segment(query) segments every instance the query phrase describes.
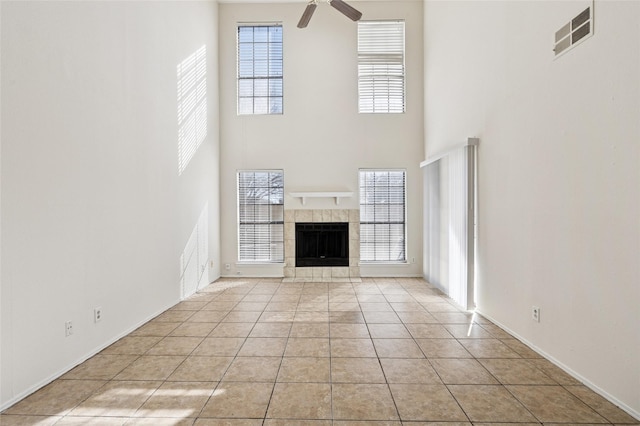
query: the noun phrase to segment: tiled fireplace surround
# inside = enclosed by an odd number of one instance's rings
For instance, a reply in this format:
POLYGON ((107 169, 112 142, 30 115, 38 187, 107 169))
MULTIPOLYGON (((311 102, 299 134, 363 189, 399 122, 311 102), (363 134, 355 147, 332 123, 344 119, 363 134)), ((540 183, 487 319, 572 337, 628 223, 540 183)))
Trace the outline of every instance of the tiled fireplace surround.
POLYGON ((359 259, 360 255, 359 234, 359 209, 301 209, 297 210, 289 209, 284 212, 284 221, 285 259, 284 276, 286 281, 318 281, 322 282, 351 281, 360 281, 359 259), (349 267, 295 267, 295 222, 349 222, 349 267))

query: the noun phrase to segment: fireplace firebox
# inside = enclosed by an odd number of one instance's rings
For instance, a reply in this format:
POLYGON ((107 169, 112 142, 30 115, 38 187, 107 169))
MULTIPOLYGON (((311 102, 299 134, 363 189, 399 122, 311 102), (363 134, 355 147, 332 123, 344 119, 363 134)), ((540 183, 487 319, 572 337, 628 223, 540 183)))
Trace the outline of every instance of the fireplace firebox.
POLYGON ((348 237, 349 224, 340 222, 322 223, 313 222, 315 223, 295 223, 296 239, 296 267, 317 267, 340 266, 349 266, 349 235, 348 237))

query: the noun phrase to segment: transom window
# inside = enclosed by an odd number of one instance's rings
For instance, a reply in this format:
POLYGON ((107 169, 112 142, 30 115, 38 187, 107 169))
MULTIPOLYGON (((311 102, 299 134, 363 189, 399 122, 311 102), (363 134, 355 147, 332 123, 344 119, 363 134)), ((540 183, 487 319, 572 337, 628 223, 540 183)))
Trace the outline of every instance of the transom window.
POLYGON ((237 44, 238 62, 237 66, 238 74, 238 114, 242 115, 257 114, 283 114, 283 37, 281 24, 264 24, 260 25, 238 25, 237 44))
POLYGON ((239 261, 258 262, 284 262, 284 199, 283 170, 267 170, 265 171, 238 171, 238 203, 239 261))
POLYGON ((359 180, 360 202, 360 261, 365 262, 406 262, 406 257, 406 218, 406 172, 402 170, 360 170, 359 180))
POLYGON ((404 62, 405 44, 405 21, 359 21, 358 26, 358 75, 359 113, 405 113, 405 66, 404 62))

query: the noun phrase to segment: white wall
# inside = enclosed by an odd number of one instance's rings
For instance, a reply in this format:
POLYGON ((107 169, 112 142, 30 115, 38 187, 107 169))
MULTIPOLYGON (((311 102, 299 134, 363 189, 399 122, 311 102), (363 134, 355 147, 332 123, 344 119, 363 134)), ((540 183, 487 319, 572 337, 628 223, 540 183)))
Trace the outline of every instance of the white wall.
MULTIPOLYGON (((8 405, 180 300, 180 256, 203 209, 208 205, 210 234, 209 249, 212 260, 219 258, 217 62, 217 4, 212 2, 1 2, 2 101, 2 181, 1 372, 0 408, 8 405), (177 101, 177 65, 204 44, 207 48, 208 135, 182 175, 178 176, 177 101), (65 338, 64 321, 74 321, 74 335, 65 338), (93 307, 102 306, 103 320, 93 323, 93 307)), ((219 265, 208 271, 213 279, 219 275, 219 265)))
POLYGON ((282 276, 282 266, 237 266, 236 171, 240 169, 285 169, 285 192, 308 190, 326 191, 330 190, 353 191, 355 195, 350 199, 342 199, 338 207, 332 199, 309 199, 303 208, 299 200, 286 196, 285 209, 358 209, 358 168, 407 168, 408 226, 408 260, 415 258, 415 263, 401 266, 362 267, 362 275, 419 275, 421 270, 422 225, 421 221, 422 187, 419 163, 423 157, 423 76, 422 1, 357 2, 355 6, 363 12, 363 20, 388 19, 406 19, 406 114, 357 114, 357 26, 326 3, 320 3, 307 29, 298 29, 296 25, 304 9, 304 3, 276 4, 220 4, 221 147, 221 210, 222 263, 229 263, 232 269, 221 273, 229 275, 269 275, 282 276), (241 22, 266 22, 283 22, 284 52, 284 114, 280 116, 236 116, 236 23, 241 22))
POLYGON ((638 417, 640 413, 640 342, 638 301, 640 297, 640 191, 640 26, 640 3, 625 1, 595 1, 595 35, 555 61, 552 53, 554 32, 592 2, 489 1, 451 2, 427 1, 425 5, 425 120, 427 157, 474 136, 479 136, 479 240, 477 302, 479 310, 518 335, 638 417), (531 305, 541 307, 541 323, 531 321, 531 305))

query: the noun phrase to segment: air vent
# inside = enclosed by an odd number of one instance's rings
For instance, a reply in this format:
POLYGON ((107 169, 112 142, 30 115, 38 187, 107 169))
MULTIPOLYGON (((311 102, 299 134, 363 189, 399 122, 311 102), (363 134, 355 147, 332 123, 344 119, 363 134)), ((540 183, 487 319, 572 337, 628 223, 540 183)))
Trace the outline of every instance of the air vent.
POLYGON ((593 34, 593 5, 592 5, 581 12, 569 22, 561 27, 555 34, 555 44, 554 46, 555 58, 569 50, 593 34))

